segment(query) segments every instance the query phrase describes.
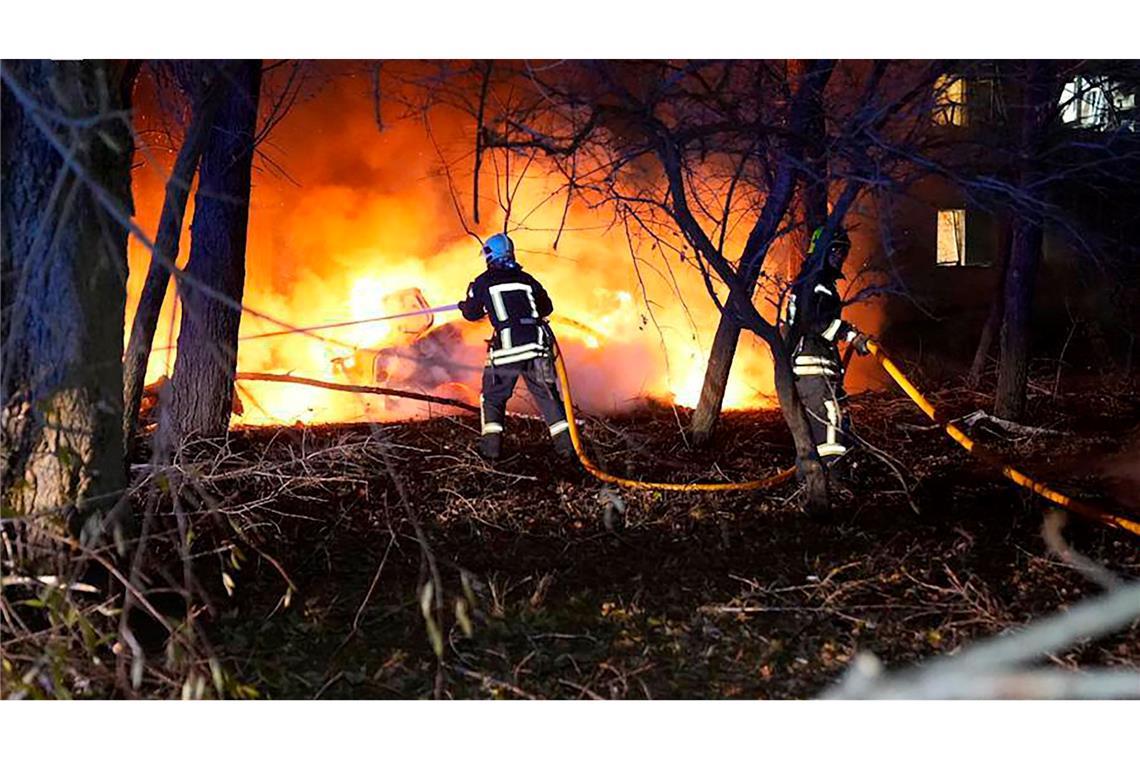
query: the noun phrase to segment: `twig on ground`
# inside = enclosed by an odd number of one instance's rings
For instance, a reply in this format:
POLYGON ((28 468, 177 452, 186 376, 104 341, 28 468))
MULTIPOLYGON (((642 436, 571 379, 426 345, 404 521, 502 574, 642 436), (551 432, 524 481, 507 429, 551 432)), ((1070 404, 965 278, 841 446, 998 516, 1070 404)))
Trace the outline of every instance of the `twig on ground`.
POLYGON ((1042 535, 1049 550, 1066 564, 1089 580, 1105 589, 1116 588, 1121 580, 1103 565, 1085 556, 1071 547, 1063 536, 1062 531, 1068 521, 1068 513, 1058 510, 1052 510, 1045 515, 1042 527, 1042 535))
POLYGON ((981 422, 987 422, 1011 434, 1024 437, 1029 437, 1037 435, 1064 435, 1064 432, 1047 428, 1024 425, 1000 418, 981 410, 977 410, 961 418, 960 422, 969 429, 981 422))

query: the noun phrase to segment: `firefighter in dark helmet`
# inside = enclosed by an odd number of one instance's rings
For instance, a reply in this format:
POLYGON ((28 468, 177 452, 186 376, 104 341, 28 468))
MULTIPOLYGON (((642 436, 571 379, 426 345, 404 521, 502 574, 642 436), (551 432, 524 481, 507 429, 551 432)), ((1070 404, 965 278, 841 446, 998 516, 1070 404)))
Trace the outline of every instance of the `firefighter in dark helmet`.
POLYGON ((469 285, 466 299, 458 304, 462 314, 470 322, 489 316, 493 331, 482 379, 480 455, 496 460, 501 454, 507 403, 520 377, 524 380, 548 427, 555 449, 561 458, 569 460, 574 454, 564 407, 557 386, 552 350, 552 336, 545 320, 553 311, 551 299, 541 284, 516 262, 513 240, 501 232, 490 237, 481 248, 488 268, 469 285))
POLYGON ((792 359, 797 392, 806 410, 817 453, 833 480, 840 474, 845 457, 854 445, 846 409, 846 395, 843 384, 845 371, 838 346, 841 341, 849 342, 861 356, 869 353, 866 336, 841 318, 843 303, 838 292, 838 280, 843 279, 842 268, 851 247, 850 239, 842 227, 830 235, 822 228, 814 231, 808 254, 788 300, 786 316, 786 336, 792 359))

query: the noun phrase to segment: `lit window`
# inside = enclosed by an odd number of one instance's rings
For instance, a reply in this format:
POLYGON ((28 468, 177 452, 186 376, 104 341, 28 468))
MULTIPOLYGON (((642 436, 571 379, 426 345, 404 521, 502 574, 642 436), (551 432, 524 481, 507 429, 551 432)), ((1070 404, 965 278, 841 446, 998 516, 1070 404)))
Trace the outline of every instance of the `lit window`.
POLYGON ((938 210, 937 225, 937 264, 941 266, 960 266, 966 264, 966 213, 964 209, 938 210))
POLYGON ((1065 85, 1060 101, 1062 122, 1077 127, 1103 129, 1115 127, 1121 122, 1121 115, 1136 109, 1135 93, 1126 93, 1105 77, 1086 78, 1082 76, 1077 76, 1065 85))
POLYGON ((937 80, 935 87, 933 118, 935 124, 947 126, 964 126, 966 122, 966 82, 963 78, 944 75, 937 80))

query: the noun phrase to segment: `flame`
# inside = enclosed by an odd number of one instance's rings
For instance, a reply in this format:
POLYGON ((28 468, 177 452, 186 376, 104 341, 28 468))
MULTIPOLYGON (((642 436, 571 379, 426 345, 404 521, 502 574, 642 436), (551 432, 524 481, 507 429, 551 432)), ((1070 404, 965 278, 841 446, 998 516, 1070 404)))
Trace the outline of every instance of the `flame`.
MULTIPOLYGON (((275 164, 286 168, 292 182, 260 165, 252 192, 244 304, 296 326, 366 319, 382 315, 389 296, 416 289, 432 307, 462 300, 468 284, 483 268, 478 243, 464 233, 455 213, 437 155, 418 121, 393 122, 382 133, 376 127, 368 81, 341 76, 301 103, 275 128, 269 148, 275 164)), ((624 232, 612 225, 606 211, 572 206, 556 252, 551 246, 564 209, 558 181, 532 169, 513 204, 526 215, 525 228, 510 230, 524 267, 545 284, 555 305, 554 326, 566 353, 579 405, 595 413, 613 412, 649 398, 695 406, 719 314, 697 269, 677 257, 643 245, 636 270, 624 232)), ((402 387, 468 400, 477 398, 488 324, 465 325, 457 312, 438 314, 430 331, 416 335, 394 322, 377 322, 321 331, 325 343, 300 334, 239 342, 238 371, 287 373, 337 382, 356 381, 402 387), (374 372, 382 364, 386 375, 380 384, 374 372)), ((238 382, 244 412, 234 424, 281 424, 410 418, 427 413, 424 404, 288 384, 238 382)), ((766 347, 750 336, 741 341, 726 394, 725 407, 737 409, 772 405, 771 363, 766 347)), ((154 232, 173 153, 143 143, 134 177, 137 223, 154 232)), ((147 373, 148 382, 170 372, 178 324, 167 298, 147 373)), ((150 253, 135 239, 130 248, 128 331, 150 253)), ((503 229, 503 212, 495 206, 494 175, 484 176, 482 236, 503 229)), ((433 125, 437 141, 467 148, 472 125, 455 117, 433 125)), ((280 328, 247 313, 240 324, 242 337, 280 328)), ((156 120, 143 99, 137 120, 141 135, 156 120)), ((183 235, 180 264, 186 260, 191 242, 188 230, 183 235)))

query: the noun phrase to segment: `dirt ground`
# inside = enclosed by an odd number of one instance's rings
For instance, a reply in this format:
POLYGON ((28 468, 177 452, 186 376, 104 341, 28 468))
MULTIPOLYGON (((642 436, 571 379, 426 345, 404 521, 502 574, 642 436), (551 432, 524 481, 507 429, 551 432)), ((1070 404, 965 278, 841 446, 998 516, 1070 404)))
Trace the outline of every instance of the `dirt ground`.
MULTIPOLYGON (((766 493, 695 495, 619 491, 554 463, 541 422, 515 419, 509 429, 511 456, 492 470, 475 456, 473 418, 452 416, 404 424, 242 430, 200 473, 221 511, 265 553, 217 559, 234 585, 232 598, 216 583, 220 602, 209 628, 214 647, 238 679, 271 698, 553 697, 558 698, 801 698, 814 696, 837 679, 857 652, 869 650, 893 668, 941 653, 1059 609, 1098 588, 1049 552, 1042 537, 1044 503, 1010 484, 954 445, 899 393, 885 391, 852 398, 856 430, 881 457, 862 457, 850 492, 840 494, 829 521, 811 520, 795 506, 794 483, 766 493), (425 624, 425 608, 445 621, 438 632, 425 624), (286 575, 296 587, 285 606, 286 575)), ((975 428, 978 438, 1074 495, 1123 503, 1136 494, 1134 453, 1140 440, 1140 391, 1135 382, 1067 381, 1061 393, 1034 386, 1031 420, 1046 431, 1025 435, 975 428)), ((742 480, 767 474, 792 462, 790 441, 778 411, 727 414, 713 447, 695 452, 683 442, 684 413, 656 407, 625 417, 586 421, 584 433, 598 462, 620 474, 679 481, 742 480)), ((1124 578, 1140 576, 1140 538, 1072 518, 1063 533, 1073 547, 1124 578)), ((1140 664, 1140 622, 1133 629, 1050 657, 1065 666, 1140 664)), ((986 407, 985 396, 957 389, 932 395, 949 417, 986 407)))

